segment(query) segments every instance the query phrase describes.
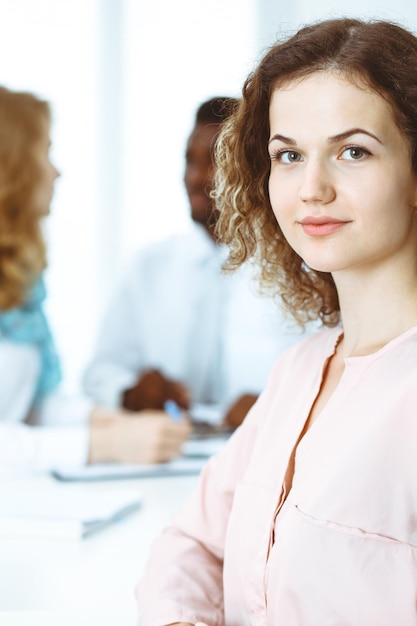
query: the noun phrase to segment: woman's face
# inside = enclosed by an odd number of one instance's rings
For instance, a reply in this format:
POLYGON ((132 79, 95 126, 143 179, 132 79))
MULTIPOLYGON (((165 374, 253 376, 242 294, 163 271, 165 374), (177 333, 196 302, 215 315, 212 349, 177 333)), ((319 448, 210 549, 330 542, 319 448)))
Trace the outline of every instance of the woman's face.
POLYGON ((269 190, 272 208, 279 224, 290 245, 309 266, 317 270, 332 273, 348 269, 378 267, 388 261, 409 259, 410 253, 414 262, 417 255, 417 222, 415 208, 417 204, 417 179, 412 169, 409 144, 396 125, 390 106, 381 96, 369 88, 356 86, 339 74, 318 72, 300 81, 290 82, 274 91, 270 103, 270 129, 269 151, 271 159, 269 190))
POLYGON ((38 183, 33 195, 32 201, 34 210, 40 216, 45 216, 49 214, 54 190, 54 183, 56 179, 60 174, 51 161, 49 152, 51 144, 49 132, 49 126, 34 149, 34 155, 38 171, 38 183))

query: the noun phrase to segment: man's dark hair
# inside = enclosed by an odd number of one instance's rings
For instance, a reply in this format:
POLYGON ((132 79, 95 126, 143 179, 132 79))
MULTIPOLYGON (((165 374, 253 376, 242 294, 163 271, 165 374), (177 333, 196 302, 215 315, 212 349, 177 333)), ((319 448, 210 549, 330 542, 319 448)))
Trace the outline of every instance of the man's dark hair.
POLYGON ((214 97, 202 103, 197 110, 196 115, 196 124, 205 123, 212 123, 219 124, 225 121, 233 112, 238 103, 238 99, 225 96, 217 96, 219 97, 214 97))

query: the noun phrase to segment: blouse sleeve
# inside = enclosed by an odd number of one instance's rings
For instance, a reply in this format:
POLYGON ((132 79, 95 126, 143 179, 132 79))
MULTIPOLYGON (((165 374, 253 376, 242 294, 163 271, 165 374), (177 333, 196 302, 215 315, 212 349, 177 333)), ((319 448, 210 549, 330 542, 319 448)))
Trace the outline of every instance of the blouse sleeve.
POLYGON ((194 623, 201 620, 212 626, 221 626, 224 622, 222 577, 223 573, 223 557, 226 531, 236 485, 243 475, 248 464, 258 428, 258 424, 264 413, 265 403, 268 403, 268 392, 263 392, 240 428, 234 433, 222 452, 210 460, 202 472, 197 489, 171 524, 153 544, 146 571, 137 588, 137 596, 141 626, 159 626, 180 621, 194 623))
POLYGON ((46 425, 29 425, 25 423, 32 412, 33 403, 36 392, 40 367, 39 353, 31 344, 0 341, 0 377, 1 383, 0 406, 0 470, 5 471, 46 471, 58 465, 67 464, 78 465, 86 463, 88 455, 89 438, 86 417, 91 407, 89 403, 82 400, 71 403, 49 399, 37 414, 35 420, 46 425), (64 408, 68 412, 67 419, 63 419, 64 408))
POLYGON ((24 424, 8 424, 0 423, 0 471, 28 471, 32 472, 49 471, 55 467, 65 465, 82 465, 86 463, 88 455, 88 432, 86 428, 81 426, 65 427, 53 427, 31 426, 24 424))
POLYGON ((30 413, 37 387, 40 370, 40 360, 38 352, 35 347, 29 344, 19 344, 12 341, 0 340, 0 379, 1 383, 0 406, 0 423, 7 423, 11 424, 25 421, 30 413))

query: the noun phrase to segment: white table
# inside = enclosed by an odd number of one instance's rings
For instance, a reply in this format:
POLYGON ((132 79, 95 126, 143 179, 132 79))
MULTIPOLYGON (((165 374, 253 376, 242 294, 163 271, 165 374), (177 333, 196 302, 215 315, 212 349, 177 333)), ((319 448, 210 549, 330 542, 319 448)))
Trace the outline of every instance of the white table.
MULTIPOLYGON (((151 543, 185 500, 197 484, 197 476, 185 477, 155 478, 82 483, 82 489, 89 491, 138 490, 143 496, 143 507, 138 512, 86 539, 78 541, 25 538, 0 538, 0 626, 137 626, 137 614, 134 591, 137 582, 144 568, 151 543)), ((55 490, 80 489, 80 483, 61 483, 48 476, 1 478, 0 482, 14 489, 55 490)))

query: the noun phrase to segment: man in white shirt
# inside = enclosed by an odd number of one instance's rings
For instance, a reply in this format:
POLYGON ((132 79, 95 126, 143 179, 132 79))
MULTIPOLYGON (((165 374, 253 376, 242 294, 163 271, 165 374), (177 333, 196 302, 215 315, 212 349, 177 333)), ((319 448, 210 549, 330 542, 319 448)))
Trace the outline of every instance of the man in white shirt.
POLYGON ((228 251, 216 242, 214 231, 215 219, 213 203, 209 195, 213 182, 213 147, 223 122, 233 110, 234 98, 219 97, 205 102, 197 110, 195 124, 187 143, 184 180, 189 200, 193 224, 190 232, 175 235, 163 242, 153 244, 139 252, 110 305, 99 334, 95 353, 84 377, 84 390, 94 401, 107 406, 121 406, 133 410, 162 407, 167 399, 174 399, 180 407, 190 410, 191 415, 198 413, 197 405, 220 406, 221 418, 232 428, 240 423, 266 383, 270 368, 281 352, 302 337, 295 328, 289 328, 275 304, 257 294, 249 266, 229 276, 221 272, 228 251))

